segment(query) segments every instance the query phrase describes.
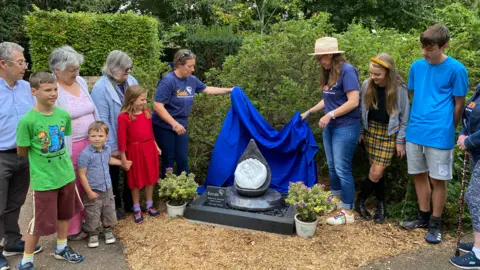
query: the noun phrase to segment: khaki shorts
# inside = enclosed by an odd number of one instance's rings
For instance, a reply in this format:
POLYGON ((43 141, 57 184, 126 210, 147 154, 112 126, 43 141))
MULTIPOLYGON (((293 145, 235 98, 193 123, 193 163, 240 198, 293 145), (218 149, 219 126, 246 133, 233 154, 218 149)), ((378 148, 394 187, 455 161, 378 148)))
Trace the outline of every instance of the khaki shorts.
POLYGON ((115 202, 113 193, 112 188, 108 188, 105 192, 94 190, 99 196, 98 198, 93 200, 89 200, 85 193, 84 195, 85 215, 85 230, 91 235, 97 235, 99 231, 98 230, 102 224, 104 228, 105 227, 110 227, 114 225, 117 221, 115 207, 115 202))
POLYGON ((68 221, 84 209, 83 205, 81 201, 74 180, 72 182, 58 189, 45 191, 33 191, 33 198, 34 208, 33 219, 30 221, 27 232, 32 235, 39 236, 45 236, 54 234, 57 230, 57 220, 68 221))
POLYGON ((439 180, 448 180, 452 179, 453 161, 453 149, 447 150, 440 149, 424 146, 409 142, 406 142, 406 149, 408 169, 408 174, 418 174, 428 172, 430 177, 439 180))

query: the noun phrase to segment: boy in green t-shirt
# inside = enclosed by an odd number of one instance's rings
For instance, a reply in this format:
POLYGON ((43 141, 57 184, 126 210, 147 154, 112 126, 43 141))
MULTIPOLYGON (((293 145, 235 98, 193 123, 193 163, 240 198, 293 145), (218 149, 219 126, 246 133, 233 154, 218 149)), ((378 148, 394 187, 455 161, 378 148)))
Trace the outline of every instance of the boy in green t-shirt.
POLYGON ((37 104, 19 122, 17 129, 17 149, 19 156, 29 157, 30 169, 31 187, 33 191, 34 205, 34 216, 29 225, 25 241, 24 257, 18 266, 20 270, 33 269, 33 254, 40 237, 57 233, 57 245, 54 255, 55 259, 62 259, 74 263, 82 262, 84 257, 67 246, 68 221, 83 209, 83 205, 78 195, 74 181, 75 175, 73 166, 65 144, 65 136, 71 135, 71 118, 67 111, 54 106, 58 95, 57 85, 55 77, 51 74, 42 71, 33 73, 30 78, 31 91, 37 100, 37 104))

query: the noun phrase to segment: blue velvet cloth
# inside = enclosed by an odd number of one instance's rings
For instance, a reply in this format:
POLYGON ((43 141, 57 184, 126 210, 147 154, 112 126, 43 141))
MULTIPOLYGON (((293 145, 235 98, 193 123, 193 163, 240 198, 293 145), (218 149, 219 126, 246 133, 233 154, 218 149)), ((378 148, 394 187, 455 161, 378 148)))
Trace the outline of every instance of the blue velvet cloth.
POLYGON ((317 183, 317 172, 314 157, 318 150, 318 146, 307 122, 302 120, 298 110, 288 124, 280 131, 275 130, 263 118, 239 87, 235 87, 231 95, 231 107, 228 113, 214 147, 212 157, 204 186, 199 187, 198 191, 201 195, 205 190, 207 185, 220 187, 233 185, 235 169, 238 161, 249 143, 250 139, 254 139, 259 149, 270 166, 272 178, 270 187, 282 193, 288 192, 289 182, 303 181, 309 187, 317 183))

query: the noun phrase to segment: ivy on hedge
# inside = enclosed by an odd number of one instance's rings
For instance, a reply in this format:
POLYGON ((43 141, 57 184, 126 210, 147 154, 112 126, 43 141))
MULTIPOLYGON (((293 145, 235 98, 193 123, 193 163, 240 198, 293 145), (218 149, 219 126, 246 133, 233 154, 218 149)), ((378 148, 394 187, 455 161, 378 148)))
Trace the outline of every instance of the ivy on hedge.
POLYGON ((151 17, 137 15, 133 13, 119 14, 98 14, 81 12, 77 13, 68 13, 64 11, 42 11, 37 8, 26 17, 26 29, 30 42, 30 52, 33 64, 33 70, 48 70, 48 57, 54 48, 67 44, 85 56, 85 62, 82 66, 81 72, 82 76, 96 76, 101 74, 101 69, 109 52, 113 50, 121 50, 127 53, 133 59, 135 67, 143 71, 149 71, 160 66, 159 57, 161 53, 162 45, 158 38, 158 22, 151 17))

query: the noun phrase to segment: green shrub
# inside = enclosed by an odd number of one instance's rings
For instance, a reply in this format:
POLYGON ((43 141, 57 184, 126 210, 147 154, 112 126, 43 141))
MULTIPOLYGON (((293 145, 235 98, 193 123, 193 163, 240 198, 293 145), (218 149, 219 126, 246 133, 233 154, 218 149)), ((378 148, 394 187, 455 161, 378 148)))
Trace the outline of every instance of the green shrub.
POLYGON ((195 95, 195 103, 192 108, 188 126, 189 151, 188 158, 190 171, 196 174, 198 183, 203 184, 209 166, 214 145, 223 124, 223 122, 230 107, 230 96, 210 96, 205 94, 195 95))
POLYGON ((359 72, 359 78, 361 82, 369 77, 369 71, 370 57, 376 56, 378 53, 383 52, 389 53, 395 60, 397 70, 401 73, 402 77, 406 80, 408 76, 410 64, 414 61, 422 57, 419 42, 419 36, 417 33, 409 34, 401 33, 393 29, 385 29, 381 28, 369 29, 360 24, 351 24, 345 33, 333 35, 339 39, 339 47, 345 51, 346 58, 352 65, 356 67, 359 72))
POLYGON ((161 44, 158 39, 158 23, 155 19, 145 16, 140 16, 133 13, 119 14, 98 14, 81 12, 77 13, 70 13, 56 10, 49 12, 36 9, 26 17, 26 30, 30 40, 30 52, 33 64, 33 70, 48 70, 48 57, 54 48, 68 44, 85 56, 85 62, 82 67, 81 74, 85 76, 95 76, 101 74, 101 69, 109 52, 113 50, 121 50, 127 53, 133 59, 135 67, 148 72, 154 67, 159 66, 159 57, 161 53, 161 44))
POLYGON ((329 22, 329 15, 323 13, 308 20, 282 22, 272 26, 270 35, 252 34, 245 37, 240 51, 234 56, 228 56, 221 71, 213 70, 208 78, 216 78, 224 86, 237 85, 241 87, 265 119, 275 128, 279 129, 289 121, 297 109, 303 110, 313 105, 320 100, 320 91, 318 85, 318 69, 313 58, 307 54, 313 51, 314 43, 316 38, 329 34, 332 28, 329 22))
POLYGON ((241 45, 241 37, 234 34, 232 28, 228 26, 215 26, 207 28, 199 26, 197 26, 187 35, 186 39, 187 47, 195 53, 197 57, 196 60, 196 76, 203 81, 205 78, 205 72, 212 68, 221 68, 224 61, 227 56, 235 54, 239 49, 241 45))
POLYGON ((455 3, 445 7, 436 11, 438 20, 449 28, 452 36, 449 49, 447 51, 450 55, 460 60, 468 69, 471 86, 475 86, 480 80, 480 19, 475 10, 469 10, 459 3, 455 3))
POLYGON ((195 181, 195 176, 192 172, 187 176, 185 172, 183 172, 178 176, 173 173, 171 168, 168 168, 166 174, 166 178, 159 180, 159 188, 158 193, 160 198, 164 199, 166 201, 171 205, 177 206, 182 205, 189 200, 195 197, 198 185, 195 181))
POLYGON ((288 204, 294 206, 295 210, 297 211, 299 220, 305 222, 312 222, 316 221, 317 217, 324 214, 333 208, 334 203, 333 198, 330 191, 325 191, 324 186, 319 184, 317 184, 309 188, 302 182, 296 182, 298 183, 291 182, 288 191, 288 195, 285 201, 288 204))

